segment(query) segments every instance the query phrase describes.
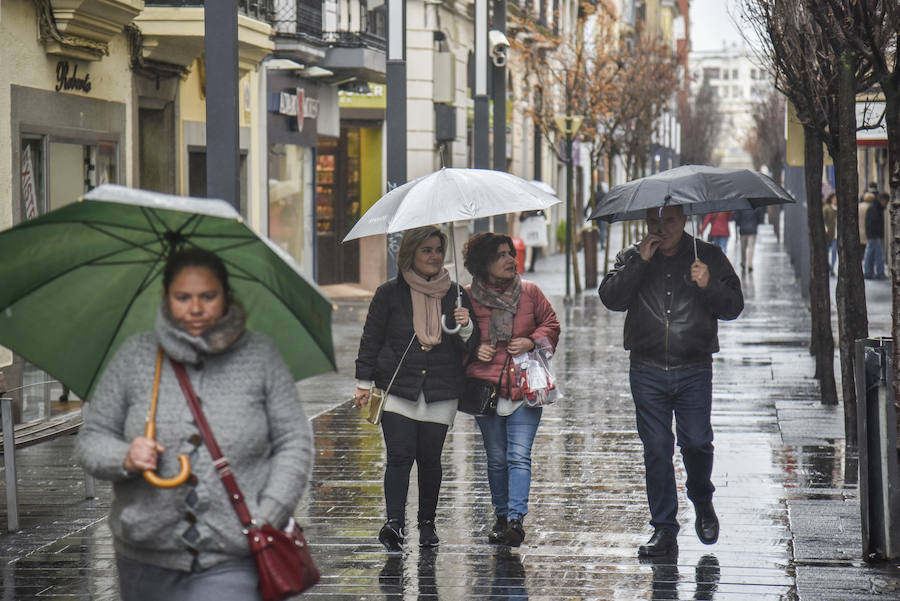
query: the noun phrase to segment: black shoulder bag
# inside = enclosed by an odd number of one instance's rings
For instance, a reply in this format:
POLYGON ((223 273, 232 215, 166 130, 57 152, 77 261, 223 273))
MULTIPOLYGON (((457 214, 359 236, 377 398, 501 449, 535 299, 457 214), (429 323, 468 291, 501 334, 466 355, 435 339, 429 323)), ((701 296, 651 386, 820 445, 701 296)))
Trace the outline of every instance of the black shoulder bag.
POLYGON ((503 365, 497 382, 474 378, 466 378, 464 393, 459 400, 458 410, 473 415, 496 415, 497 405, 500 395, 502 380, 510 361, 510 355, 507 353, 507 358, 503 365))

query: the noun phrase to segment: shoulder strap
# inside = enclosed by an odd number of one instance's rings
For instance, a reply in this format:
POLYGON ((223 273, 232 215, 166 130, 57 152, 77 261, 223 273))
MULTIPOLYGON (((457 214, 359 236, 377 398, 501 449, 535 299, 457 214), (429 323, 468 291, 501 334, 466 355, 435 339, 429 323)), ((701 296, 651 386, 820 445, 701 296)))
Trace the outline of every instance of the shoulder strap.
POLYGON ((384 397, 387 398, 389 392, 392 386, 395 379, 398 374, 403 362, 409 351, 416 337, 415 331, 414 332, 393 374, 388 386, 384 392, 384 397))
POLYGON ((227 459, 223 456, 204 414, 183 364, 170 358, 170 361, 195 421, 220 477, 227 491, 234 508, 242 525, 245 529, 252 525, 253 521, 245 502, 244 497, 229 466, 227 459))

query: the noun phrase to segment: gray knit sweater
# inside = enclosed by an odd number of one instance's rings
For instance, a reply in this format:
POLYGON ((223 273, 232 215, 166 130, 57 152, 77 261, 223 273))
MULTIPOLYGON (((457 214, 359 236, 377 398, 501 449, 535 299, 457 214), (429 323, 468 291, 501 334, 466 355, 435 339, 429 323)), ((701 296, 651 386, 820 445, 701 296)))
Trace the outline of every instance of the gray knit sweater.
POLYGON ((157 347, 161 345, 168 356, 184 363, 221 450, 230 463, 253 518, 282 527, 293 512, 307 484, 313 457, 313 435, 290 373, 274 344, 262 335, 244 330, 243 311, 234 303, 226 316, 201 337, 194 337, 176 325, 161 307, 154 331, 136 335, 125 342, 107 366, 88 407, 86 421, 78 437, 76 453, 79 462, 96 477, 113 481, 114 496, 109 519, 116 551, 133 560, 172 569, 189 570, 194 566, 204 569, 227 560, 249 555, 248 543, 235 512, 198 431, 168 359, 163 363, 156 419, 156 438, 165 448, 159 459, 157 474, 170 478, 178 472, 178 454, 189 454, 193 477, 184 485, 169 489, 155 488, 140 476, 127 476, 122 466, 132 440, 144 434, 151 396, 157 347))

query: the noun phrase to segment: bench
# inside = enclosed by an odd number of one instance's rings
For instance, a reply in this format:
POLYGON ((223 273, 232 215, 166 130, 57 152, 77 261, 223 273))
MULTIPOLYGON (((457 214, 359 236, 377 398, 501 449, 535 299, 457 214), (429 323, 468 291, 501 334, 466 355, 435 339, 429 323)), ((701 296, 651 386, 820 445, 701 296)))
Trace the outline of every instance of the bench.
MULTIPOLYGON (((2 397, 0 401, 3 428, 0 434, 0 453, 5 457, 5 474, 8 515, 8 531, 13 532, 19 530, 18 498, 15 450, 21 448, 37 444, 77 432, 83 423, 82 411, 70 411, 41 420, 13 426, 13 399, 2 397), (10 431, 14 433, 14 443, 11 450, 8 446, 7 435, 10 431)), ((87 499, 94 496, 94 479, 85 472, 85 492, 87 499)))

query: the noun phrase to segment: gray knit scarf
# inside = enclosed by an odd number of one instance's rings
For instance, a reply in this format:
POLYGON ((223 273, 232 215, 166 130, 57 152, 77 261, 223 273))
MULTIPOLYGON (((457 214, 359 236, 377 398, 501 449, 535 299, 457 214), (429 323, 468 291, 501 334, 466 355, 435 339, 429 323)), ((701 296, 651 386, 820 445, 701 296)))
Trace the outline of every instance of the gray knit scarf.
POLYGON ((473 277, 471 288, 471 295, 473 299, 483 305, 492 309, 489 325, 489 343, 494 346, 497 342, 507 342, 511 340, 513 332, 513 322, 518 306, 522 289, 520 276, 517 274, 514 278, 503 290, 490 286, 477 276, 473 277))
POLYGON ((194 336, 183 329, 170 313, 167 302, 163 299, 158 312, 154 331, 158 341, 168 356, 183 363, 196 364, 200 362, 203 356, 220 354, 230 349, 239 341, 246 330, 246 312, 239 302, 232 300, 226 313, 222 318, 198 336, 194 336))

